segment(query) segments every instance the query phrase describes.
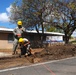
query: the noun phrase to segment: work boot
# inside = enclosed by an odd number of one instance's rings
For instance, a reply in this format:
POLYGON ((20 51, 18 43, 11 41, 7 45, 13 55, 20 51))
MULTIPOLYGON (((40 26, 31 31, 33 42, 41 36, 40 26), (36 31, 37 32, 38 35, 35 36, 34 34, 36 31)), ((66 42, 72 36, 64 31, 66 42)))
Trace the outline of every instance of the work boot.
POLYGON ((15 53, 18 54, 17 50, 15 53))
POLYGON ((25 53, 25 57, 28 56, 28 53, 25 53))
POLYGON ((21 58, 21 55, 18 56, 21 58))
POLYGON ((15 55, 15 52, 13 52, 12 55, 15 55))

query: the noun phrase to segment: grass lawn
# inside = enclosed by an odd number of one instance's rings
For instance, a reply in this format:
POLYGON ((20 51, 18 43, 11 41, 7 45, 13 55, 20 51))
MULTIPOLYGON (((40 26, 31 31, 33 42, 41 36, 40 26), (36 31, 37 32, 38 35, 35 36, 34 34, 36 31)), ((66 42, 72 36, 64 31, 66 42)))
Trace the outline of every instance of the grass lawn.
POLYGON ((74 40, 69 43, 76 44, 76 40, 74 40))

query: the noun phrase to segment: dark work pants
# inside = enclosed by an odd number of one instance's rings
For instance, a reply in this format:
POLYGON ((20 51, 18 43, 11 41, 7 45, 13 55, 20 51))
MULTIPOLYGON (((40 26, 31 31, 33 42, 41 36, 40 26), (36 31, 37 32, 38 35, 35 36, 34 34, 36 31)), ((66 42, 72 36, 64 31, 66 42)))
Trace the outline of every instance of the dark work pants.
POLYGON ((26 47, 24 45, 21 49, 21 55, 25 55, 26 51, 26 47))

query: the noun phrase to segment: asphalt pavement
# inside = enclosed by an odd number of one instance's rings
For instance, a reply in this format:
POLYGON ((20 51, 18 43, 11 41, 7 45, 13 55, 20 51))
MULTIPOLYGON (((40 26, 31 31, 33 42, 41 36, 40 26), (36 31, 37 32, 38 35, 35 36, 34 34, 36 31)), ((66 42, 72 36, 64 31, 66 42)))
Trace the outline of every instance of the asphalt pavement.
POLYGON ((69 58, 60 60, 56 60, 42 63, 34 64, 29 66, 25 66, 17 67, 6 69, 0 70, 0 75, 76 75, 76 57, 71 57, 73 58, 69 58))

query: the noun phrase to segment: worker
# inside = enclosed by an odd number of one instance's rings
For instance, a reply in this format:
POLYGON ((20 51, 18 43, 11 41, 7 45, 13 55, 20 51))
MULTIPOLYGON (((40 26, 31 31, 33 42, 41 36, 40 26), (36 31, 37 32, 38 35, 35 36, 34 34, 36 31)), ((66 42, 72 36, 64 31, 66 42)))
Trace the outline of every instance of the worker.
POLYGON ((21 55, 27 56, 31 54, 30 43, 30 41, 28 39, 24 38, 20 38, 19 40, 19 44, 21 51, 20 56, 21 58, 21 55))
POLYGON ((14 38, 13 47, 13 51, 12 55, 13 55, 17 52, 16 51, 18 45, 18 42, 19 38, 23 37, 24 31, 25 33, 25 28, 22 26, 23 24, 21 20, 20 19, 17 23, 17 27, 13 30, 14 38))

